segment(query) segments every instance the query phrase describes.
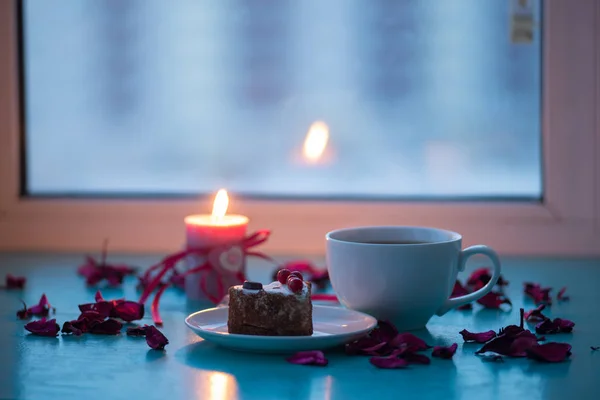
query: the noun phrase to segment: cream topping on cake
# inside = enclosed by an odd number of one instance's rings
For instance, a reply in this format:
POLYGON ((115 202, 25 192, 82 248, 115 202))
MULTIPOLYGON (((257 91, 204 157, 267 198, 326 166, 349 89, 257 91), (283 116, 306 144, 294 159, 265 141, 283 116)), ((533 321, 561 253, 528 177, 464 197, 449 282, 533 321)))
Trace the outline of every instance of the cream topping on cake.
POLYGON ((245 294, 255 294, 262 290, 268 293, 287 295, 302 296, 307 296, 308 292, 308 287, 307 283, 303 281, 303 287, 301 292, 295 293, 290 290, 286 284, 282 284, 278 281, 275 281, 267 285, 263 285, 263 288, 259 290, 244 289, 242 285, 237 285, 233 287, 237 290, 241 290, 245 294))

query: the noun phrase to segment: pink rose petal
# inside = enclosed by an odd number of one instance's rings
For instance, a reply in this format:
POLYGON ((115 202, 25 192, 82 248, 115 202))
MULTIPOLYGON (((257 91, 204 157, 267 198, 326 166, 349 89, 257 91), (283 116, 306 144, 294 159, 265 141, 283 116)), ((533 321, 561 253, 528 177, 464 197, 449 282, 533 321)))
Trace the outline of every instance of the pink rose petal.
POLYGON ((564 360, 571 355, 571 345, 564 343, 550 342, 544 344, 533 346, 527 349, 527 357, 540 361, 547 362, 560 362, 564 360))
POLYGON ((145 326, 128 327, 125 333, 129 336, 135 336, 137 337, 146 336, 146 332, 148 327, 148 325, 143 325, 145 326))
POLYGON ((432 353, 432 356, 435 357, 446 359, 451 359, 456 352, 458 346, 457 343, 454 343, 450 346, 434 346, 432 353))
POLYGON ((58 335, 60 328, 55 319, 47 320, 43 318, 40 320, 34 321, 27 323, 24 327, 27 331, 31 332, 33 335, 42 336, 54 337, 58 335))
POLYGON ((113 302, 107 301, 99 301, 101 302, 93 303, 81 304, 78 306, 81 312, 94 311, 100 314, 106 318, 111 314, 114 307, 113 302))
POLYGON ((395 369, 404 368, 408 366, 409 362, 402 358, 397 357, 392 355, 393 356, 382 357, 376 356, 369 359, 370 363, 378 368, 385 369, 395 369))
POLYGON ((575 324, 569 320, 559 318, 555 318, 554 320, 547 319, 539 323, 536 327, 536 333, 541 334, 571 333, 575 324))
POLYGON ((429 357, 423 354, 407 352, 400 357, 405 360, 410 364, 419 364, 428 365, 432 362, 431 361, 429 357))
POLYGON ((385 342, 379 342, 375 339, 370 337, 364 337, 356 341, 348 344, 347 344, 345 348, 347 355, 375 355, 368 353, 381 349, 388 344, 385 342))
POLYGON ((51 307, 45 294, 43 294, 40 299, 39 303, 37 305, 33 306, 28 309, 29 314, 36 316, 47 316, 49 313, 51 307))
POLYGON ((396 328, 391 322, 387 321, 378 321, 378 326, 370 332, 370 337, 379 342, 390 342, 398 334, 398 330, 396 328))
POLYGON ((410 333, 400 333, 393 338, 389 344, 393 347, 399 348, 403 345, 407 345, 409 352, 413 352, 430 348, 423 340, 414 335, 410 333))
POLYGON ((120 333, 122 327, 122 323, 114 319, 108 319, 102 322, 98 321, 90 321, 89 333, 95 334, 116 335, 120 333))
POLYGON ((490 292, 485 295, 477 300, 477 302, 486 308, 491 309, 500 309, 502 304, 507 304, 513 306, 510 300, 503 295, 505 294, 494 292, 490 292))
POLYGON ((111 313, 111 316, 119 318, 127 322, 138 320, 142 319, 144 315, 144 304, 132 301, 121 301, 116 303, 111 313))
MULTIPOLYGON (((453 298, 460 297, 469 294, 470 292, 462 285, 460 281, 456 280, 450 297, 453 298)), ((464 305, 457 308, 459 310, 468 310, 472 309, 472 303, 468 303, 464 305)))
POLYGON ((26 281, 26 277, 20 277, 14 276, 10 274, 7 274, 5 280, 5 285, 6 289, 23 289, 25 285, 26 281))
POLYGON ((541 313, 545 309, 546 305, 541 303, 538 307, 529 311, 524 314, 524 319, 530 322, 536 322, 543 321, 547 319, 548 318, 541 313))
POLYGON ((146 341, 149 346, 153 349, 158 350, 163 350, 164 348, 169 342, 165 335, 160 332, 155 326, 151 325, 146 328, 146 341))
POLYGON ((536 305, 543 304, 550 305, 552 304, 552 300, 549 294, 552 288, 542 288, 539 284, 527 282, 524 285, 524 293, 528 296, 534 301, 536 305))
POLYGON ((538 340, 536 336, 529 331, 523 331, 516 336, 510 345, 508 351, 505 355, 513 357, 524 357, 528 354, 526 352, 530 347, 538 345, 538 340))
POLYGON ((470 332, 464 329, 460 332, 465 342, 485 343, 492 339, 496 337, 496 331, 491 330, 484 332, 474 333, 470 332))
POLYGON ((304 365, 325 366, 329 363, 322 351, 314 350, 316 351, 304 351, 298 352, 285 360, 293 364, 304 365))

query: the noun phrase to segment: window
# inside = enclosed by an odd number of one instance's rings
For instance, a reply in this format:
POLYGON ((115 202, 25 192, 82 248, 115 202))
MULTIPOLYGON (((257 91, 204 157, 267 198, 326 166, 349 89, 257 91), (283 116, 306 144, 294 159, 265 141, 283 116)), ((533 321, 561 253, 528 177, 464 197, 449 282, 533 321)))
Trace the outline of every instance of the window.
MULTIPOLYGON (((207 194, 223 186, 240 195, 299 198, 494 198, 539 200, 542 196, 541 145, 541 24, 532 27, 530 42, 511 35, 511 5, 505 1, 464 0, 448 2, 414 0, 188 1, 143 0, 135 1, 62 0, 46 2, 28 0, 23 7, 26 192, 31 195, 154 195, 207 194)), ((528 0, 524 9, 536 21, 541 21, 540 1, 528 0)))
POLYGON ((274 232, 264 249, 272 253, 323 253, 325 232, 345 226, 397 224, 435 226, 462 232, 465 244, 485 243, 506 254, 598 254, 600 250, 600 139, 600 4, 593 0, 542 3, 537 1, 384 1, 190 1, 99 1, 52 1, 0 1, 0 50, 7 56, 0 60, 0 249, 92 250, 107 236, 114 250, 171 252, 183 242, 183 216, 209 210, 214 192, 223 186, 233 194, 232 211, 250 216, 250 229, 269 228, 274 232), (511 10, 523 3, 531 7, 534 23, 532 31, 522 25, 523 15, 511 19, 511 10))

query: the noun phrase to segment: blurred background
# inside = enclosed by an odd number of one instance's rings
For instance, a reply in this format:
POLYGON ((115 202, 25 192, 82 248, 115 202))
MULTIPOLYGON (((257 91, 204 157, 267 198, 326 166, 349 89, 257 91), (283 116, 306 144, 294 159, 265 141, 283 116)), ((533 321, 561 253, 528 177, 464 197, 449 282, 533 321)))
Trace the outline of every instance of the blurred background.
MULTIPOLYGON (((301 0, 179 0, 173 3, 161 0, 66 0, 40 1, 25 0, 22 8, 26 152, 26 192, 30 195, 116 195, 197 195, 225 187, 234 192, 258 197, 463 198, 540 199, 542 194, 541 149, 541 59, 540 26, 536 24, 532 40, 519 43, 511 41, 511 5, 507 0, 301 0)), ((539 1, 525 1, 537 24, 542 19, 539 1)))

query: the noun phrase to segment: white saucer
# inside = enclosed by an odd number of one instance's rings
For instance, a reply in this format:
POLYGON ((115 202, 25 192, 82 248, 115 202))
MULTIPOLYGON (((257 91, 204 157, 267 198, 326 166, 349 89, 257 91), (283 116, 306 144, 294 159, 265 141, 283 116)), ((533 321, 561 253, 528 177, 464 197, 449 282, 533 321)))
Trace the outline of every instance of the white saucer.
POLYGON ((269 353, 284 353, 308 350, 321 350, 349 343, 365 335, 376 326, 377 322, 375 318, 363 313, 339 307, 313 305, 313 322, 314 332, 312 336, 260 336, 236 334, 229 334, 227 326, 228 312, 228 307, 211 308, 191 314, 185 320, 186 325, 202 338, 215 344, 235 350, 269 353))

